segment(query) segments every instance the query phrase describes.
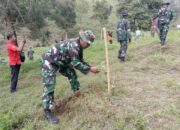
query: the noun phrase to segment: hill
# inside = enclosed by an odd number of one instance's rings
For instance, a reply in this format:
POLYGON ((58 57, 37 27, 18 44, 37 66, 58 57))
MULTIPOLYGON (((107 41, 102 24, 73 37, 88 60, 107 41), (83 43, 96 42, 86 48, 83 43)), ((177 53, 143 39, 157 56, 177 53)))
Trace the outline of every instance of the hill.
POLYGON ((10 78, 9 67, 4 65, 0 65, 0 129, 5 130, 11 129, 34 130, 88 130, 130 130, 134 129, 139 130, 145 130, 149 129, 156 130, 167 130, 165 129, 178 130, 180 127, 180 96, 179 98, 180 90, 179 74, 180 69, 179 65, 180 61, 179 54, 179 45, 180 39, 177 32, 172 31, 168 37, 168 45, 164 48, 160 48, 159 42, 157 37, 153 38, 150 37, 149 33, 145 33, 144 37, 141 40, 130 43, 128 51, 127 60, 124 64, 120 63, 117 58, 117 54, 119 46, 116 42, 109 46, 110 67, 111 73, 111 80, 114 87, 110 96, 107 93, 107 89, 104 56, 104 46, 103 41, 96 41, 95 45, 85 51, 85 58, 90 63, 95 65, 98 64, 102 72, 96 75, 90 74, 87 76, 78 73, 81 86, 82 95, 78 97, 73 96, 70 86, 66 78, 65 78, 60 75, 57 76, 57 82, 55 94, 56 106, 54 111, 60 119, 60 124, 56 125, 50 125, 44 120, 41 104, 41 99, 43 87, 41 81, 41 72, 39 64, 39 58, 43 51, 47 49, 42 47, 35 49, 35 62, 26 61, 22 66, 20 74, 20 79, 17 93, 11 94, 9 92, 9 82, 10 78))

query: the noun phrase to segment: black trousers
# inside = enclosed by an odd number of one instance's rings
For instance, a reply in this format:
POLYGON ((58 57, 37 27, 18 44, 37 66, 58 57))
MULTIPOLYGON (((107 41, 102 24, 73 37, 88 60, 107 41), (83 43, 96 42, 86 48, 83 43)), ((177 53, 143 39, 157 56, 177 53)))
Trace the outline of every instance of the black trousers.
POLYGON ((18 81, 18 77, 21 65, 16 65, 18 64, 14 65, 10 65, 11 69, 11 80, 10 91, 12 92, 16 91, 16 89, 18 81))

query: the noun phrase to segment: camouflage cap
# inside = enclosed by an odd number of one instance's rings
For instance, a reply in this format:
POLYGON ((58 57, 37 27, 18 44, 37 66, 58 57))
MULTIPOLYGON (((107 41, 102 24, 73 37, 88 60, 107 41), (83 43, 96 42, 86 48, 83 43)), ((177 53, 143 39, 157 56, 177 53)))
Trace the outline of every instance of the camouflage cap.
POLYGON ((84 30, 86 31, 81 31, 79 32, 79 36, 81 39, 81 40, 86 42, 90 45, 94 42, 95 36, 91 30, 84 30))
POLYGON ((170 0, 163 0, 162 5, 170 5, 170 0))
POLYGON ((127 10, 123 10, 121 13, 122 16, 127 16, 128 15, 128 11, 127 10))

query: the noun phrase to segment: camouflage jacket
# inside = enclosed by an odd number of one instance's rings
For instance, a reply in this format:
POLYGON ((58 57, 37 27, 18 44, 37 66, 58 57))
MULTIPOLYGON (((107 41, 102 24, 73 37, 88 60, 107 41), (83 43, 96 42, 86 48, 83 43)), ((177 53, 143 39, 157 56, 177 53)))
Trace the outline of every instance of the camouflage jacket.
POLYGON ((117 25, 117 37, 118 41, 127 41, 130 37, 131 39, 130 28, 130 23, 128 19, 124 19, 124 18, 120 20, 117 25))
POLYGON ((157 20, 161 23, 159 24, 169 24, 170 22, 173 18, 173 12, 169 9, 165 8, 161 8, 158 13, 157 16, 159 20, 157 20))
POLYGON ((90 69, 90 65, 88 63, 84 62, 83 57, 83 49, 80 47, 78 38, 74 39, 72 39, 64 41, 62 41, 59 43, 57 43, 45 53, 43 54, 42 58, 44 62, 45 65, 47 61, 47 68, 49 63, 51 63, 50 64, 60 68, 73 67, 76 69, 77 69, 83 73, 86 74, 88 73, 90 69))

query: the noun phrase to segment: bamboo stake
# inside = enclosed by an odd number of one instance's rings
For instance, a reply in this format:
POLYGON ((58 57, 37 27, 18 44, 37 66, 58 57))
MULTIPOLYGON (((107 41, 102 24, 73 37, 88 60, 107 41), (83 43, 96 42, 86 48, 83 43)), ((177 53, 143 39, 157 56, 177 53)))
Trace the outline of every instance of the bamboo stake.
POLYGON ((107 75, 108 89, 108 94, 112 93, 111 92, 110 78, 110 74, 109 63, 109 59, 108 54, 109 56, 108 51, 107 38, 106 28, 104 26, 103 30, 104 34, 105 48, 105 50, 106 56, 105 54, 106 58, 106 63, 107 75))

